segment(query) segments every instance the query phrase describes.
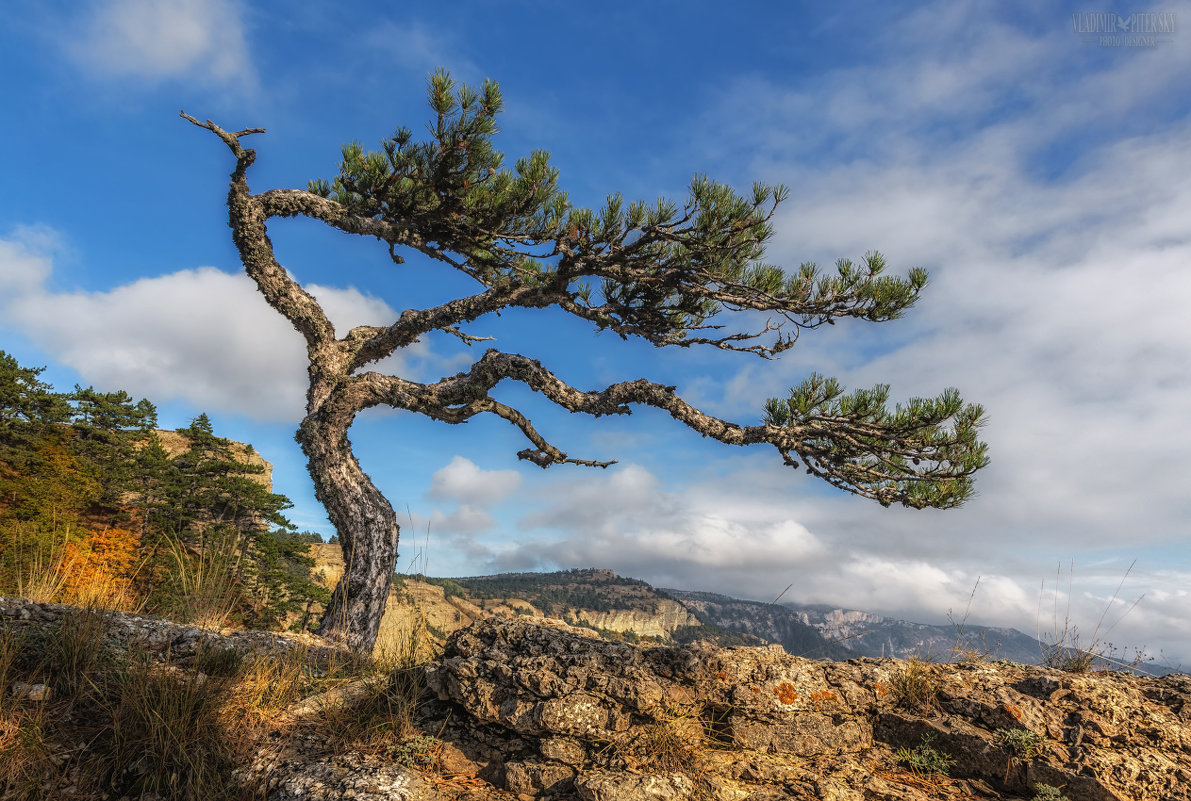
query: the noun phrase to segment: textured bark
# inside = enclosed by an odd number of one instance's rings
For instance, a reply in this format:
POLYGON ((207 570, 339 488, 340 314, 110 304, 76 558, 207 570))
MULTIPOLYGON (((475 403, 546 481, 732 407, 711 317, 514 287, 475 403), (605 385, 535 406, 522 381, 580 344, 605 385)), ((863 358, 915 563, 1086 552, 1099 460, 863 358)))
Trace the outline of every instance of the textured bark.
POLYGON ((368 652, 374 645, 392 584, 397 554, 399 528, 393 508, 360 467, 352 451, 345 426, 327 426, 312 415, 299 430, 298 439, 306 456, 316 492, 339 536, 345 568, 317 631, 323 637, 340 642, 357 651, 368 652))
POLYGON ((261 132, 258 128, 230 134, 209 122, 203 124, 183 113, 188 120, 217 134, 238 159, 228 190, 229 223, 243 265, 271 307, 286 317, 305 338, 310 363, 307 414, 296 437, 304 452, 316 492, 339 536, 345 567, 317 633, 365 654, 373 649, 393 579, 399 531, 392 506, 362 470, 351 449, 347 433, 356 413, 364 406, 353 394, 353 355, 362 342, 358 336, 336 340, 334 328, 315 299, 293 280, 276 260, 266 225, 269 216, 291 216, 301 211, 278 203, 277 192, 264 198, 250 194, 245 172, 255 159, 255 151, 242 149, 239 136, 261 132))

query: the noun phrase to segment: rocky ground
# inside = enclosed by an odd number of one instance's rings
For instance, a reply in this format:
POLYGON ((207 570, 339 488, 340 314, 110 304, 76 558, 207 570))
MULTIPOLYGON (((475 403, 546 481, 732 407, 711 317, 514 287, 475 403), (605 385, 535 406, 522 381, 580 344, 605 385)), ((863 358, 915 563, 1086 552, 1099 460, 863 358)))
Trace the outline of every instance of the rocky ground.
MULTIPOLYGON (((415 721, 433 747, 434 763, 420 772, 374 754, 328 751, 325 742, 295 721, 320 713, 321 703, 302 702, 262 741, 255 757, 237 774, 249 798, 473 801, 705 799, 728 801, 924 801, 928 799, 1035 799, 1044 784, 1071 801, 1191 801, 1191 676, 1176 674, 1157 679, 1105 673, 1076 674, 1009 663, 934 664, 872 659, 825 662, 793 657, 776 648, 642 647, 602 640, 556 621, 485 618, 451 636, 444 653, 423 667, 425 690, 415 721)), ((152 619, 113 614, 109 635, 117 640, 144 639, 178 663, 202 640, 217 638, 235 647, 288 649, 291 638, 247 633, 215 634, 152 619)), ((52 622, 62 607, 0 599, 0 624, 26 626, 52 622)), ((350 687, 338 702, 352 704, 350 687)))

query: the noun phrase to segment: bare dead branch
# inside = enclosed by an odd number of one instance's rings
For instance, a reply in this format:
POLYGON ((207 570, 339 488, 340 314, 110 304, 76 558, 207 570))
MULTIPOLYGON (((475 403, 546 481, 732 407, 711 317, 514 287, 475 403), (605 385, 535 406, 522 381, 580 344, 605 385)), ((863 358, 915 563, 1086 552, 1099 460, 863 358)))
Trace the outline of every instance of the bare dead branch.
POLYGON ((464 333, 454 326, 443 326, 440 330, 455 336, 465 343, 469 347, 476 343, 486 341, 495 341, 495 338, 491 336, 477 336, 464 333))

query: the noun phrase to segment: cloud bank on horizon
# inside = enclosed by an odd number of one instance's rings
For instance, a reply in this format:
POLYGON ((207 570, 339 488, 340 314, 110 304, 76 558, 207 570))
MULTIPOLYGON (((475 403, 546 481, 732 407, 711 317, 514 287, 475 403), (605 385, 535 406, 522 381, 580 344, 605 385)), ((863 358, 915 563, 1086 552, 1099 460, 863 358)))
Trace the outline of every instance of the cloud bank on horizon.
MULTIPOLYGON (((332 173, 339 142, 378 140, 399 123, 420 130, 424 74, 440 64, 464 78, 501 80, 509 107, 498 144, 512 157, 536 146, 551 150, 575 202, 595 206, 607 192, 677 197, 694 170, 746 187, 753 178, 790 185, 792 199, 780 209, 768 260, 789 266, 882 250, 896 266, 926 265, 933 281, 906 319, 885 325, 842 325, 809 334, 781 359, 766 363, 737 354, 657 351, 617 341, 546 313, 483 318, 468 330, 535 357, 586 387, 644 375, 673 384, 709 412, 752 423, 763 402, 817 369, 858 387, 888 381, 899 398, 955 386, 988 409, 993 464, 977 479, 979 496, 956 512, 889 510, 809 484, 773 456, 691 441, 684 429, 648 412, 621 421, 573 421, 510 389, 563 449, 622 462, 608 471, 548 470, 516 462, 517 437, 492 423, 450 428, 400 415, 365 415, 352 434, 363 463, 399 509, 410 506, 408 555, 429 529, 430 572, 452 574, 596 565, 661 584, 769 600, 793 581, 788 597, 932 620, 963 606, 979 577, 972 622, 1048 629, 1053 591, 1087 629, 1094 627, 1130 562, 1137 561, 1115 610, 1146 594, 1111 637, 1191 663, 1190 425, 1191 391, 1191 96, 1191 39, 1181 32, 1152 47, 1100 46, 1073 31, 1071 9, 932 3, 900 16, 875 3, 799 16, 774 3, 752 23, 708 6, 671 19, 649 7, 601 15, 555 8, 548 20, 523 3, 447 20, 422 7, 395 15, 363 1, 339 18, 313 4, 108 1, 58 8, 70 24, 55 26, 43 5, 17 2, 0 11, 19 94, 10 106, 53 158, 14 159, 0 217, 0 346, 57 378, 144 394, 182 416, 208 410, 227 434, 250 439, 278 466, 279 489, 295 499, 299 520, 321 519, 288 431, 301 415, 305 384, 302 342, 239 271, 221 216, 227 150, 175 118, 179 104, 231 126, 267 125, 250 181, 257 191, 332 173), (1055 587, 1055 566, 1075 560, 1071 586, 1055 587), (515 52, 497 44, 519 34, 539 44, 515 52), (62 185, 102 202, 62 203, 62 185), (342 19, 373 19, 364 37, 342 19)), ((325 305, 341 332, 469 289, 428 264, 391 265, 382 248, 282 220, 273 234, 283 261, 325 305)), ((448 338, 424 341, 377 368, 427 380, 460 370, 481 353, 448 338)), ((8 154, 24 153, 11 129, 8 154)))

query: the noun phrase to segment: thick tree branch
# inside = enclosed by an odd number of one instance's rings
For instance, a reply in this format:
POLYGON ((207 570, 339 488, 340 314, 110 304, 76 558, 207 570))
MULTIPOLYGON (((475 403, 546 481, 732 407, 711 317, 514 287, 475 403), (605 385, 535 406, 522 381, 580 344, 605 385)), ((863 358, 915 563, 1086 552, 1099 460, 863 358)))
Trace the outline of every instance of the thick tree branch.
POLYGON ((245 173, 256 157, 255 151, 241 147, 239 140, 242 136, 265 132, 256 128, 230 133, 209 121, 202 122, 182 111, 180 115, 195 125, 210 131, 220 138, 237 157, 237 166, 231 177, 228 195, 229 224, 233 232, 233 239, 249 277, 253 279, 269 304, 289 320, 304 337, 310 357, 334 340, 334 329, 316 299, 302 288, 277 262, 265 225, 268 215, 262 204, 250 194, 245 173))
POLYGON ((542 466, 570 463, 604 467, 612 463, 572 459, 544 439, 522 412, 492 399, 489 392, 504 379, 518 380, 566 410, 596 416, 631 413, 632 404, 660 408, 701 435, 732 445, 769 443, 778 450, 786 464, 798 468, 800 459, 808 472, 845 491, 873 499, 885 505, 897 503, 913 507, 959 505, 970 493, 971 476, 984 464, 983 447, 972 435, 979 408, 967 407, 922 416, 917 422, 876 420, 869 409, 853 415, 803 415, 801 419, 744 426, 706 414, 682 399, 673 388, 642 379, 618 383, 598 391, 581 391, 567 384, 537 362, 524 356, 489 350, 469 371, 426 385, 368 372, 353 383, 354 404, 368 406, 384 404, 425 414, 448 423, 462 423, 479 413, 493 413, 515 424, 535 447, 517 455, 542 466), (949 419, 956 420, 954 431, 940 428, 949 419))

